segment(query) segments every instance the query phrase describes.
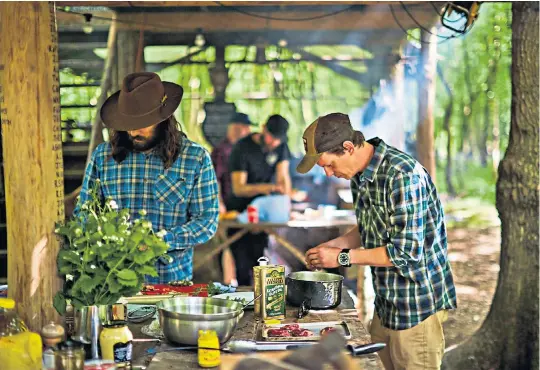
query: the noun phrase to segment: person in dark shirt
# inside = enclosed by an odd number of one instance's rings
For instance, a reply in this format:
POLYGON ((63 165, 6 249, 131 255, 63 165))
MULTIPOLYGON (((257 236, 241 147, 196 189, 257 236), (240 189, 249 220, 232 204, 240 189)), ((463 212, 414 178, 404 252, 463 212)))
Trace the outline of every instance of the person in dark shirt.
POLYGON ((227 134, 224 140, 213 149, 211 156, 212 162, 214 166, 220 190, 220 213, 224 213, 227 211, 224 200, 228 198, 232 191, 231 186, 231 179, 228 167, 229 158, 233 147, 236 142, 250 134, 252 125, 254 125, 246 114, 242 113, 235 113, 231 118, 227 128, 227 134))
MULTIPOLYGON (((253 199, 259 196, 277 193, 291 195, 291 181, 289 171, 289 163, 290 153, 287 143, 287 134, 289 123, 285 118, 279 115, 273 115, 268 120, 261 133, 252 134, 242 139, 233 147, 229 160, 229 169, 232 181, 232 193, 225 201, 228 210, 244 211, 253 199), (275 182, 271 181, 275 178, 275 182)), ((257 259, 263 255, 264 249, 268 244, 268 236, 266 233, 248 233, 230 246, 235 259, 238 285, 251 285, 251 279, 252 267, 257 265, 257 259)), ((239 229, 228 229, 229 236, 235 234, 239 229)))

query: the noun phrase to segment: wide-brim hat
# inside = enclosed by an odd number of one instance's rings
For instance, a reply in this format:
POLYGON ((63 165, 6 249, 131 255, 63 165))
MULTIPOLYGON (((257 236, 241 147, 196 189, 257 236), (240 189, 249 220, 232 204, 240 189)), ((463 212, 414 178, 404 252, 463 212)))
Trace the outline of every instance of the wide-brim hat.
POLYGON ((124 79, 121 90, 115 93, 108 98, 100 109, 100 116, 102 121, 107 128, 113 129, 119 131, 128 131, 140 129, 154 125, 165 120, 171 116, 180 104, 183 94, 183 88, 175 83, 161 81, 160 77, 155 73, 149 72, 138 72, 127 75, 124 79))

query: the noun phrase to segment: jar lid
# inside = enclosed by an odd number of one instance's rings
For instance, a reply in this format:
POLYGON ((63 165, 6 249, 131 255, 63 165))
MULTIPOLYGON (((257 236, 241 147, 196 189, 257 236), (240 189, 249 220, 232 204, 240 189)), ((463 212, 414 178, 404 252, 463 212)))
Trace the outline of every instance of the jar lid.
POLYGON ((57 346, 61 350, 69 351, 84 350, 84 346, 82 343, 71 340, 67 340, 62 342, 57 346))
POLYGON ((9 309, 13 309, 15 306, 15 302, 13 299, 7 298, 0 298, 0 308, 9 309))
POLYGON ((52 339, 64 337, 65 331, 63 327, 51 321, 51 322, 43 327, 41 331, 41 335, 45 338, 52 338, 52 339))

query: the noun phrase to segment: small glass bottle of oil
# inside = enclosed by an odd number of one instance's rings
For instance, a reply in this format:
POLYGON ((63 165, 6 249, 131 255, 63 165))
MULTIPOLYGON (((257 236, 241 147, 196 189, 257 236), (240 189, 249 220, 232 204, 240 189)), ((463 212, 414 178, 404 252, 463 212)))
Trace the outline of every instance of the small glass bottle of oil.
POLYGON ((199 330, 198 345, 198 363, 200 367, 207 368, 216 367, 221 364, 219 340, 216 331, 212 330, 199 330))

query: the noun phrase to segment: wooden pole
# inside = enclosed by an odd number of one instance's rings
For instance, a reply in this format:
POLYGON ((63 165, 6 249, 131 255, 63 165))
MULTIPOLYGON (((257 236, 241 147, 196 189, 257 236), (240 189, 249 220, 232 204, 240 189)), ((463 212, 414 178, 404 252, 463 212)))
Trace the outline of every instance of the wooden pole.
MULTIPOLYGON (((391 83, 394 101, 393 107, 394 111, 394 118, 397 122, 397 124, 393 126, 393 138, 391 145, 403 151, 405 150, 405 126, 407 121, 405 105, 404 78, 404 64, 403 60, 399 60, 393 67, 392 72, 392 85, 391 83)), ((401 55, 400 50, 397 55, 401 55)))
MULTIPOLYGON (((124 77, 129 74, 137 71, 137 51, 139 47, 139 32, 135 31, 118 31, 117 36, 117 44, 116 48, 117 62, 116 61, 117 72, 116 76, 118 80, 116 82, 117 86, 113 86, 116 90, 120 90, 124 77)), ((141 71, 145 71, 144 58, 141 60, 140 67, 141 71)))
POLYGON ((53 3, 41 2, 1 2, 0 7, 0 34, 5 36, 0 44, 0 81, 1 93, 0 102, 6 196, 6 208, 8 239, 8 295, 17 302, 17 311, 30 329, 36 331, 51 320, 58 322, 59 318, 52 304, 54 295, 60 287, 60 281, 57 276, 56 259, 60 243, 54 233, 55 223, 64 219, 64 206, 63 167, 61 134, 56 15, 53 3))
POLYGON ((436 173, 434 150, 434 117, 433 113, 434 109, 435 93, 436 55, 437 50, 436 46, 437 40, 435 27, 429 32, 422 30, 421 35, 422 44, 421 55, 419 62, 418 87, 418 110, 417 143, 417 159, 426 169, 434 181, 436 173))
MULTIPOLYGON (((112 86, 112 71, 114 63, 116 51, 116 22, 114 19, 109 29, 107 50, 108 50, 105 66, 102 76, 100 90, 101 90, 97 105, 99 110, 108 97, 108 93, 112 86)), ((92 131, 90 143, 88 148, 87 165, 94 150, 100 143, 104 141, 103 134, 103 127, 99 112, 95 116, 92 127, 92 131)))

